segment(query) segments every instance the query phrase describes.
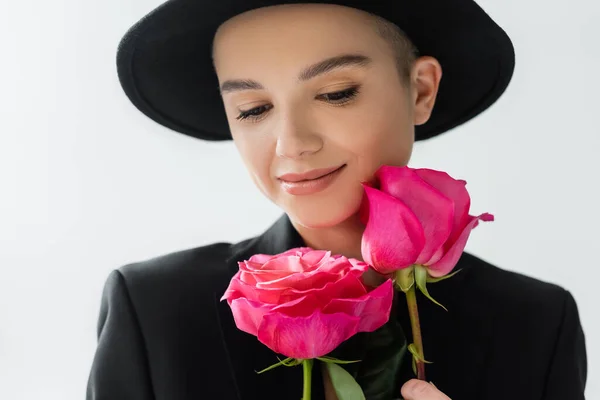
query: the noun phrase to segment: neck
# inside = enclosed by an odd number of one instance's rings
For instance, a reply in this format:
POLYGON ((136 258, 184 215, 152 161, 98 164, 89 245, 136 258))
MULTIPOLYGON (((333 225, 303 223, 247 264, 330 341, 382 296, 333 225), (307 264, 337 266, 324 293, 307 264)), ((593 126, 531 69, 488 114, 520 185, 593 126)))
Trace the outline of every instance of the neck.
POLYGON ((365 227, 360 221, 357 214, 334 226, 314 228, 303 226, 294 221, 290 221, 303 239, 307 246, 317 250, 330 250, 333 256, 339 254, 349 258, 354 258, 362 261, 361 248, 361 240, 365 227))
MULTIPOLYGON (((311 228, 303 226, 290 219, 292 224, 302 238, 306 246, 310 247, 316 250, 326 250, 331 251, 332 255, 340 254, 348 258, 352 258, 363 261, 361 250, 361 243, 362 237, 365 227, 359 220, 358 214, 355 215, 339 224, 330 227, 322 228, 311 228)), ((387 278, 375 272, 372 268, 370 268, 363 276, 364 283, 373 287, 380 285, 387 278)))

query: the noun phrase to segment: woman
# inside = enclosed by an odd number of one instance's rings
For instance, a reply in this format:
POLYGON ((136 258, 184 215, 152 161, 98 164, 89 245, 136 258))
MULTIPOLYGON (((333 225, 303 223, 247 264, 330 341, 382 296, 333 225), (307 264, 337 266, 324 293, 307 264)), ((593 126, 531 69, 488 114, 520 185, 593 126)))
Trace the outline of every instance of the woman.
MULTIPOLYGON (((236 328, 228 305, 219 301, 240 261, 256 253, 277 254, 294 247, 307 246, 361 259, 360 242, 364 228, 356 216, 363 193, 360 181, 370 181, 381 164, 404 166, 410 161, 414 141, 438 135, 469 120, 490 106, 508 86, 514 66, 513 47, 504 32, 471 0, 365 1, 294 4, 259 0, 169 1, 151 13, 127 33, 118 52, 119 77, 127 95, 144 114, 173 130, 205 140, 233 140, 256 186, 286 213, 262 235, 235 244, 216 243, 127 265, 112 272, 105 285, 98 327, 99 340, 88 383, 87 400, 214 399, 234 400, 299 398, 303 375, 294 368, 281 367, 257 376, 256 371, 276 362, 275 355, 255 338, 236 328)), ((497 268, 465 252, 457 265, 464 272, 431 288, 433 296, 453 311, 447 313, 429 302, 420 302, 426 357, 436 361, 426 367, 430 383, 407 378, 397 390, 407 400, 585 399, 586 359, 584 338, 573 296, 561 288, 497 268)), ((335 399, 328 376, 314 372, 313 399, 335 399)), ((410 325, 404 303, 396 316, 409 333, 410 325)))

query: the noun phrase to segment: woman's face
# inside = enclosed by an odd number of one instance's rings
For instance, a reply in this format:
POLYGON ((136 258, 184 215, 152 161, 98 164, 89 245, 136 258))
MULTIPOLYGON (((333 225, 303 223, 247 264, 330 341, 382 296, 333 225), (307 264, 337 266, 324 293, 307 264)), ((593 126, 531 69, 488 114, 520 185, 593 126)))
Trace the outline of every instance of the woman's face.
POLYGON ((401 166, 408 164, 414 143, 414 125, 423 123, 429 118, 437 89, 435 62, 425 60, 413 69, 415 88, 407 89, 398 74, 394 52, 365 19, 362 11, 345 7, 319 4, 297 6, 276 6, 250 11, 227 21, 215 35, 214 60, 230 129, 236 146, 255 184, 272 201, 283 209, 293 221, 307 227, 323 227, 336 225, 355 215, 360 206, 363 194, 361 182, 371 181, 376 170, 382 164, 401 166), (339 167, 338 171, 314 182, 288 183, 303 177, 281 177, 286 174, 300 174, 315 170, 316 176, 339 167))

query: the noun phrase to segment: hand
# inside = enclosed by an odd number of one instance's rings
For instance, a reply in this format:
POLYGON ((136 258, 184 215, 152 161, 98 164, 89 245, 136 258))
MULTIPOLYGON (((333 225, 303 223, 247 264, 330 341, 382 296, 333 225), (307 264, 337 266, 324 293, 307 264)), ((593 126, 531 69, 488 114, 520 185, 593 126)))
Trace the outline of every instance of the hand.
POLYGON ((404 400, 451 400, 450 398, 436 388, 433 384, 420 380, 415 379, 411 379, 402 386, 401 391, 404 400))

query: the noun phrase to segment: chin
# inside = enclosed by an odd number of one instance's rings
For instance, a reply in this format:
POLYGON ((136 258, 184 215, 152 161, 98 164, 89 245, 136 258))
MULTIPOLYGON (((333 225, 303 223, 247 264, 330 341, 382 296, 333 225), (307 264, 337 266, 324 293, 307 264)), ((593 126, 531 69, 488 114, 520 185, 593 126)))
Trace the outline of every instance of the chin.
POLYGON ((353 217, 358 213, 361 202, 360 196, 357 201, 346 201, 326 202, 319 202, 315 201, 301 207, 297 205, 284 208, 291 220, 304 227, 313 229, 333 227, 353 217))
POLYGON ((335 216, 328 215, 330 216, 311 215, 307 215, 297 214, 292 212, 288 212, 289 217, 295 222, 300 225, 306 228, 314 229, 323 228, 327 228, 335 226, 343 222, 347 218, 342 218, 335 216))

